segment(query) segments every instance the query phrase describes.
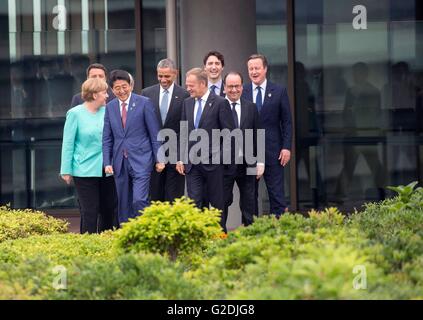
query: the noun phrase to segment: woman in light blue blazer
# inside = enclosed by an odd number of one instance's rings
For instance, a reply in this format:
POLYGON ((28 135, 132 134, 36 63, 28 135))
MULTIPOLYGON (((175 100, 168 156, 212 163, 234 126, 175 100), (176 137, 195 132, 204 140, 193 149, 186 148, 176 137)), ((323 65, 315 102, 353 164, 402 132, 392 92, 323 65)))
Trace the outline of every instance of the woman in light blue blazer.
POLYGON ((69 185, 73 179, 76 188, 81 216, 80 233, 97 233, 117 226, 117 196, 113 177, 107 177, 104 172, 102 149, 102 140, 106 100, 108 96, 107 91, 108 86, 105 81, 97 78, 93 78, 85 81, 82 86, 81 96, 85 102, 72 108, 67 112, 63 135, 61 166, 60 174, 63 180, 69 185))

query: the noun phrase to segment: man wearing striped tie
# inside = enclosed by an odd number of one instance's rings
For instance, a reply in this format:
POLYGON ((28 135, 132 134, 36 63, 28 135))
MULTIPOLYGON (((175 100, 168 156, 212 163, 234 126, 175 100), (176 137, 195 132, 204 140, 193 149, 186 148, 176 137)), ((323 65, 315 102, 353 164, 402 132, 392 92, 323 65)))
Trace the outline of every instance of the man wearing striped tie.
MULTIPOLYGON (((150 98, 156 111, 157 119, 160 129, 171 129, 179 136, 179 132, 183 101, 189 97, 189 93, 183 88, 177 85, 175 82, 178 72, 175 64, 172 60, 167 58, 160 61, 157 66, 157 76, 159 83, 150 87, 143 89, 141 95, 150 98)), ((184 196, 185 180, 184 176, 178 174, 175 168, 175 163, 167 163, 165 168, 162 172, 152 171, 150 183, 150 197, 151 201, 168 201, 172 202, 175 199, 184 196)))

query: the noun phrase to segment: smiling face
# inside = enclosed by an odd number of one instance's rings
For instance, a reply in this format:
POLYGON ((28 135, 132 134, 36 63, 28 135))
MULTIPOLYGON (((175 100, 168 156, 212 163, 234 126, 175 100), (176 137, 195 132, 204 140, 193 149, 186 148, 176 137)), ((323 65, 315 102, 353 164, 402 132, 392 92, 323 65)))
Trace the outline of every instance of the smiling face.
POLYGON ((202 81, 199 80, 195 75, 191 74, 187 76, 186 81, 186 88, 188 92, 189 92, 191 97, 196 98, 201 98, 207 91, 207 84, 202 81))
POLYGON ((249 76, 252 82, 256 85, 260 85, 265 81, 267 72, 267 67, 264 67, 264 65, 262 59, 258 58, 254 59, 252 59, 248 61, 247 66, 248 64, 248 70, 249 76))
POLYGON ((239 75, 233 74, 229 74, 226 76, 225 85, 225 91, 228 98, 233 102, 235 102, 239 100, 242 94, 243 89, 241 77, 239 75))
POLYGON ((175 80, 177 75, 177 71, 170 68, 158 68, 157 70, 157 74, 158 80, 160 84, 163 89, 169 89, 169 88, 173 83, 175 80))
POLYGON ((124 80, 115 80, 113 84, 112 90, 115 96, 121 101, 126 101, 129 97, 132 91, 132 87, 131 87, 130 83, 124 80))
POLYGON ((108 96, 107 90, 103 90, 105 91, 101 91, 94 94, 94 99, 96 103, 96 105, 101 106, 102 106, 106 105, 108 96))
POLYGON ((209 56, 204 67, 208 77, 209 81, 213 82, 214 83, 218 81, 221 77, 222 72, 224 68, 223 67, 222 63, 216 56, 212 55, 210 56, 209 56))

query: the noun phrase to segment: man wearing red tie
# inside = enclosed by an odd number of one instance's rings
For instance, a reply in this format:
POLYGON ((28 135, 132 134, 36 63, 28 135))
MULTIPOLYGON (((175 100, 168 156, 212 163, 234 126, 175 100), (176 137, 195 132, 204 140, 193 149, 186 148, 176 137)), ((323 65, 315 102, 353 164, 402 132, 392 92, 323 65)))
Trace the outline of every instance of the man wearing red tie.
POLYGON ((159 149, 161 144, 157 139, 159 128, 154 108, 150 99, 132 93, 131 81, 128 72, 121 70, 114 70, 110 76, 110 85, 116 98, 106 105, 103 135, 103 162, 106 174, 114 174, 118 198, 118 205, 119 223, 127 222, 129 218, 134 218, 149 204, 148 199, 150 176, 155 163, 156 170, 161 171, 164 167, 163 159, 159 156, 159 149))

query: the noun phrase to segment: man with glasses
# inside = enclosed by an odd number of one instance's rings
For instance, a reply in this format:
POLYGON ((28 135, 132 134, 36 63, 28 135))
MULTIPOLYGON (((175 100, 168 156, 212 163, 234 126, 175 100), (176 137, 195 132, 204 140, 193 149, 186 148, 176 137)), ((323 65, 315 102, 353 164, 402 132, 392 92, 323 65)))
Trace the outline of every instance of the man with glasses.
POLYGON ((233 159, 240 158, 234 165, 226 166, 224 174, 224 184, 225 206, 223 213, 224 224, 228 216, 228 209, 233 201, 233 188, 236 181, 240 192, 240 207, 242 214, 242 223, 247 226, 253 223, 253 216, 258 214, 255 210, 255 186, 256 180, 260 179, 264 172, 264 163, 249 163, 246 151, 248 141, 245 140, 246 134, 246 130, 253 130, 253 156, 257 157, 257 130, 260 128, 259 123, 259 115, 255 104, 241 97, 243 90, 243 78, 241 74, 237 72, 229 72, 224 79, 224 84, 226 95, 226 99, 229 101, 236 128, 239 128, 242 132, 242 146, 239 150, 233 147, 237 144, 232 144, 233 148, 232 152, 234 152, 233 159), (249 169, 252 169, 256 167, 253 171, 257 174, 252 175, 249 169))

